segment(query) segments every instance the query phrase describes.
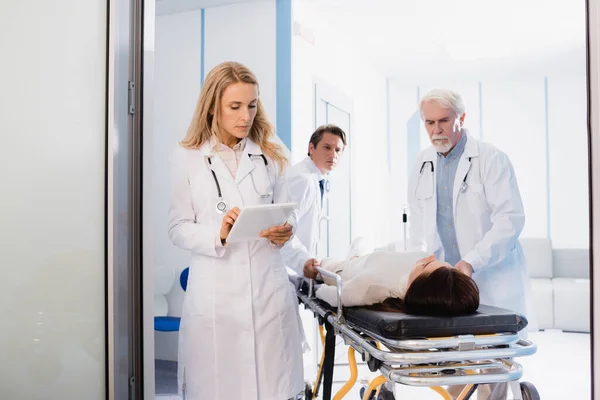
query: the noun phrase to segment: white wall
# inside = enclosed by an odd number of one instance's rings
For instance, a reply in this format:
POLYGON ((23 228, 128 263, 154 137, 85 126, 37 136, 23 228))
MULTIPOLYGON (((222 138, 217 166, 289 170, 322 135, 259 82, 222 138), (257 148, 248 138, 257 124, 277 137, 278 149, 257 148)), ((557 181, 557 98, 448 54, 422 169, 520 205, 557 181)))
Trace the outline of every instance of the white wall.
MULTIPOLYGON (((202 25, 202 13, 201 9, 157 16, 156 23, 154 129, 149 147, 144 147, 144 157, 150 157, 145 166, 144 185, 150 185, 144 199, 145 212, 151 214, 144 219, 152 222, 144 225, 144 244, 153 244, 143 268, 154 270, 168 268, 174 269, 176 278, 167 298, 172 307, 168 315, 180 316, 183 293, 178 282, 179 273, 189 264, 189 254, 173 246, 167 236, 167 214, 170 203, 170 193, 171 189, 169 155, 178 143, 185 135, 201 89, 201 74, 203 62, 205 75, 216 65, 225 61, 238 61, 248 66, 257 76, 260 86, 260 95, 272 123, 276 125, 275 0, 259 1, 204 9, 204 29, 202 25)), ((177 360, 177 333, 155 333, 155 357, 159 359, 177 360)))
MULTIPOLYGON (((554 248, 589 248, 589 239, 587 169, 587 138, 585 76, 583 72, 561 75, 516 77, 500 80, 424 83, 417 86, 392 83, 391 95, 392 125, 397 136, 394 152, 402 161, 407 155, 401 144, 406 144, 408 118, 418 109, 417 98, 435 87, 449 87, 463 94, 467 107, 466 125, 474 136, 497 146, 508 154, 514 166, 523 199, 526 215, 526 223, 521 237, 551 237, 554 248), (547 79, 547 99, 545 79, 547 79)), ((406 181, 408 171, 404 170, 404 162, 394 163, 394 181, 406 181)), ((406 202, 406 188, 395 191, 393 201, 406 202)), ((421 122, 420 133, 421 149, 430 145, 421 122)))
POLYGON ((550 198, 550 233, 555 247, 566 248, 589 248, 589 230, 590 220, 589 209, 588 166, 587 109, 587 95, 585 74, 560 77, 549 77, 548 84, 549 159, 550 182, 549 186, 550 198))
POLYGON ((352 142, 347 150, 351 152, 352 172, 352 236, 367 236, 373 239, 376 244, 384 244, 390 241, 390 228, 386 210, 388 197, 387 192, 389 187, 387 159, 386 98, 386 78, 374 69, 367 60, 363 59, 345 44, 331 42, 327 30, 320 26, 311 26, 313 17, 318 10, 313 2, 294 1, 293 6, 293 20, 297 27, 301 26, 305 33, 310 32, 314 37, 314 44, 307 40, 304 36, 297 34, 292 37, 292 162, 296 163, 305 158, 309 139, 315 129, 313 112, 314 102, 313 83, 316 79, 326 83, 351 100, 353 104, 352 142))
POLYGON ((250 3, 244 3, 221 7, 207 8, 205 12, 205 71, 207 75, 211 68, 224 61, 235 61, 243 63, 251 69, 257 77, 260 87, 260 97, 267 110, 269 119, 276 126, 276 53, 275 48, 276 42, 275 27, 276 7, 275 0, 266 0, 250 3))
POLYGON ((0 352, 0 399, 105 399, 105 353, 104 226, 106 75, 106 1, 64 1, 60 2, 7 0, 0 4, 0 88, 0 178, 2 182, 0 201, 0 352))

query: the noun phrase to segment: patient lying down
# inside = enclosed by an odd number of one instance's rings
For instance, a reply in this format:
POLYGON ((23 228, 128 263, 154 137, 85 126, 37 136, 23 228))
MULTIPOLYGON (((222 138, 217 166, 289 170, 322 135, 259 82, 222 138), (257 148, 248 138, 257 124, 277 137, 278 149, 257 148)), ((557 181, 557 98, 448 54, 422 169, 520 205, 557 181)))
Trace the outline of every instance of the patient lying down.
MULTIPOLYGON (((342 304, 347 307, 372 305, 380 303, 389 304, 400 303, 403 311, 412 314, 436 316, 454 316, 474 313, 479 306, 479 291, 475 282, 467 275, 453 268, 450 264, 437 260, 435 256, 421 258, 423 253, 406 253, 377 251, 373 253, 343 261, 328 259, 321 261, 321 268, 339 274, 343 281, 342 304)), ((321 285, 315 295, 333 306, 337 306, 337 290, 334 279, 319 275, 326 285, 321 285)))

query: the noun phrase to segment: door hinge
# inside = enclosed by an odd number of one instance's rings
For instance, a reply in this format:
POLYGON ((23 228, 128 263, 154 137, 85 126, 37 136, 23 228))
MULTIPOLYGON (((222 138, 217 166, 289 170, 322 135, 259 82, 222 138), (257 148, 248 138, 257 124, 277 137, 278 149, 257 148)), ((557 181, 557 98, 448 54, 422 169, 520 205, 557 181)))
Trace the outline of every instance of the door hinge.
POLYGON ((135 377, 133 376, 132 375, 129 379, 129 398, 130 400, 134 400, 136 399, 135 386, 135 377))
POLYGON ((135 112, 135 83, 130 81, 128 83, 128 100, 129 114, 133 115, 135 112))

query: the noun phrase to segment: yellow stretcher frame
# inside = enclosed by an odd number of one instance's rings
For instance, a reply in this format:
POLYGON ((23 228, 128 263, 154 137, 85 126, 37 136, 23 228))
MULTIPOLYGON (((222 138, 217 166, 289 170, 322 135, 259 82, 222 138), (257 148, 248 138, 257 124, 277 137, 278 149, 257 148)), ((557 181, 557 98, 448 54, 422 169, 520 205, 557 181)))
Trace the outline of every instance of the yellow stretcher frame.
MULTIPOLYGON (((342 400, 356 384, 358 377, 358 369, 355 355, 356 351, 353 347, 349 347, 348 352, 348 362, 350 370, 350 378, 334 396, 332 400, 342 400)), ((364 394, 363 400, 368 400, 371 392, 378 392, 382 385, 387 384, 387 380, 382 374, 369 382, 364 394)), ((325 352, 322 352, 314 387, 312 389, 313 399, 317 399, 317 389, 319 386, 319 382, 322 375, 322 370, 324 362, 325 352)), ((429 388, 439 394, 445 400, 453 400, 451 394, 444 388, 440 386, 431 386, 429 388)), ((470 384, 465 386, 456 400, 463 400, 470 394, 473 384, 470 384)), ((325 335, 323 325, 319 324, 319 334, 322 346, 325 346, 325 335)), ((376 347, 381 348, 381 344, 376 341, 376 347)), ((472 373, 472 371, 465 371, 468 373, 472 373)))

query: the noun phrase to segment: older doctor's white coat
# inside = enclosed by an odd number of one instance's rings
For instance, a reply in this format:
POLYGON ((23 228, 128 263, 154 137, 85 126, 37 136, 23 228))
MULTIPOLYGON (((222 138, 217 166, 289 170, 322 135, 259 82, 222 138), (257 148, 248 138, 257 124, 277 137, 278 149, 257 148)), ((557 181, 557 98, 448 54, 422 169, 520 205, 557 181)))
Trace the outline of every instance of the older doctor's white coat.
MULTIPOLYGON (((464 129, 463 134, 467 134, 467 141, 457 169, 453 187, 453 201, 454 223, 461 259, 472 265, 474 272, 472 277, 480 289, 480 303, 507 309, 526 315, 532 328, 533 324, 527 292, 529 283, 522 249, 518 239, 525 222, 524 210, 513 167, 507 155, 492 145, 474 140, 464 129)), ((409 221, 410 249, 420 249, 444 259, 444 254, 436 224, 437 205, 436 184, 437 152, 432 146, 419 153, 409 182, 408 197, 411 215, 409 221)))
MULTIPOLYGON (((291 398, 303 390, 303 365, 300 333, 297 328, 296 312, 297 304, 290 290, 286 270, 278 248, 264 239, 257 241, 221 246, 219 234, 223 215, 216 213, 217 189, 206 158, 211 154, 211 147, 208 143, 198 150, 179 148, 172 155, 174 192, 169 217, 169 236, 175 245, 191 252, 189 278, 183 306, 179 344, 179 388, 185 390, 188 400, 282 400, 291 398)), ((287 201, 287 189, 275 163, 267 158, 272 183, 270 187, 264 162, 260 156, 250 159, 249 154, 256 155, 262 154, 260 147, 248 138, 235 179, 217 154, 211 157, 212 167, 219 181, 223 198, 230 207, 287 201), (251 178, 252 173, 258 194, 273 192, 273 198, 260 198, 255 191, 251 178)))

